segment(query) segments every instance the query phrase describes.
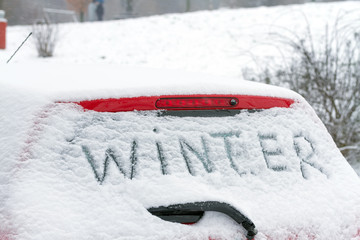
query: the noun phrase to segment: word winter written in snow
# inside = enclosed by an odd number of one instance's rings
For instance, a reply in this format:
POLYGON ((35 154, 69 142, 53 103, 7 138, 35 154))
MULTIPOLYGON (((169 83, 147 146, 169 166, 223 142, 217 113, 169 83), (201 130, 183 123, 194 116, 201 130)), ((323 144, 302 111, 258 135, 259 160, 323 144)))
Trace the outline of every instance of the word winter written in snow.
MULTIPOLYGON (((96 163, 90 149, 82 144, 82 150, 92 169, 97 181, 102 184, 108 174, 110 161, 113 161, 122 175, 127 178, 132 179, 136 177, 137 167, 139 161, 138 152, 138 142, 134 140, 130 143, 130 165, 129 170, 125 168, 120 159, 110 147, 105 152, 105 159, 103 160, 102 169, 96 163)), ((195 165, 192 159, 196 159, 201 163, 200 166, 208 173, 215 172, 214 163, 210 160, 208 144, 203 136, 201 138, 201 147, 190 144, 187 140, 179 138, 178 143, 178 148, 185 163, 188 173, 194 176, 196 175, 196 169, 199 165, 195 165)), ((309 166, 317 170, 322 174, 328 177, 323 167, 311 159, 316 155, 313 143, 307 137, 300 134, 294 136, 292 144, 300 163, 299 169, 304 179, 308 179, 309 175, 305 168, 309 166), (311 151, 305 149, 304 142, 311 151)), ((258 134, 258 138, 262 152, 263 158, 267 168, 274 171, 279 172, 289 170, 285 163, 280 163, 274 160, 284 154, 280 147, 269 147, 269 143, 277 144, 277 134, 258 134)), ((241 132, 229 132, 227 133, 221 133, 209 134, 213 138, 222 139, 224 148, 226 155, 225 159, 233 170, 240 176, 249 173, 241 170, 232 154, 232 149, 231 138, 239 138, 241 132)), ((169 159, 165 159, 163 144, 160 142, 155 142, 157 153, 157 157, 160 163, 160 170, 163 175, 170 174, 169 167, 169 159)))

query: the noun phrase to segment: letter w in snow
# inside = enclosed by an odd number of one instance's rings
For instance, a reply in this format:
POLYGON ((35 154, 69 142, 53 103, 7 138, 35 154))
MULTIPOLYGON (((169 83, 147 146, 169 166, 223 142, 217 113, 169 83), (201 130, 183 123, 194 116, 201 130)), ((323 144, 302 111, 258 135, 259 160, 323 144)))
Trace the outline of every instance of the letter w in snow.
POLYGON ((112 149, 107 149, 105 153, 105 159, 103 162, 102 169, 101 171, 101 166, 98 166, 95 161, 90 151, 86 146, 82 146, 82 150, 84 153, 92 169, 96 179, 100 184, 102 184, 108 174, 108 172, 110 161, 113 161, 117 167, 119 171, 123 174, 124 177, 132 179, 134 177, 135 173, 135 169, 137 161, 136 152, 136 143, 135 141, 132 143, 130 160, 131 162, 131 167, 130 171, 126 171, 123 166, 120 160, 114 153, 112 149))

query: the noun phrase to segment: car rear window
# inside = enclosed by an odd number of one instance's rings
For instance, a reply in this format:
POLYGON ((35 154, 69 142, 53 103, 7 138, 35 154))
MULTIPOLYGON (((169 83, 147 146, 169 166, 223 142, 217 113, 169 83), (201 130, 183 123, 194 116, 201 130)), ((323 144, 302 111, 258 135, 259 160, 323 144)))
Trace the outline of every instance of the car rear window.
POLYGON ((327 168, 329 160, 326 152, 322 152, 323 146, 329 144, 327 138, 322 137, 324 129, 322 125, 315 122, 306 112, 299 109, 276 108, 268 110, 250 111, 243 110, 230 115, 228 111, 211 111, 207 114, 183 114, 169 115, 159 111, 104 113, 68 109, 52 117, 56 119, 56 125, 48 128, 60 127, 64 135, 64 139, 54 139, 56 134, 45 134, 43 141, 57 143, 62 150, 60 152, 64 157, 80 159, 87 164, 96 181, 101 184, 105 184, 110 179, 129 179, 153 177, 160 177, 164 175, 181 174, 185 176, 202 176, 214 173, 218 173, 225 176, 231 176, 235 179, 248 175, 262 176, 267 173, 282 175, 292 173, 306 179, 313 177, 328 178, 331 174, 331 170, 327 168), (69 126, 65 130, 60 126, 69 126))

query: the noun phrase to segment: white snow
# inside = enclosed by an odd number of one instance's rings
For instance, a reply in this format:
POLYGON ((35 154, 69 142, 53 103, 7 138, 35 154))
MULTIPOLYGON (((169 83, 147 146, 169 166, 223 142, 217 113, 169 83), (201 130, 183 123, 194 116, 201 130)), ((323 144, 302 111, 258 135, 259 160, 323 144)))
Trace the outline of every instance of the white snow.
MULTIPOLYGON (((360 239, 360 180, 342 156, 323 125, 302 97, 289 90, 240 80, 242 66, 254 65, 251 55, 260 56, 262 62, 279 60, 277 50, 262 46, 270 30, 288 28, 302 33, 307 25, 300 20, 305 14, 314 32, 318 32, 340 12, 352 12, 360 7, 359 2, 350 2, 298 5, 282 7, 230 10, 169 15, 110 22, 60 25, 59 43, 54 58, 38 59, 32 43, 27 43, 10 64, 0 66, 0 239, 161 239, 205 239, 209 236, 232 239, 243 235, 244 230, 223 214, 209 212, 197 225, 189 226, 165 222, 149 214, 145 208, 191 201, 214 200, 229 202, 253 220, 260 232, 256 239, 284 239, 289 236, 299 239, 360 239), (192 118, 156 117, 154 113, 107 113, 85 112, 74 104, 54 103, 102 98, 194 93, 209 94, 215 93, 260 95, 291 98, 298 102, 288 109, 278 108, 221 118, 192 118), (95 173, 102 176, 106 150, 113 150, 124 173, 111 160, 106 178, 100 184, 95 173), (163 176, 156 146, 157 142, 162 144, 169 174, 163 176), (137 144, 137 162, 134 178, 130 180, 132 148, 134 140, 137 144), (196 155, 213 162, 213 171, 209 174, 196 155), (193 168, 193 177, 186 165, 182 147, 186 150, 193 168), (228 139, 216 137, 218 133, 232 133, 228 139), (91 153, 94 169, 86 153, 86 148, 91 153), (193 146, 197 154, 184 145, 184 141, 193 146), (165 68, 174 70, 155 70, 151 68, 165 68), (276 166, 286 168, 275 172, 276 166), (227 76, 209 76, 208 73, 227 76), (236 167, 231 164, 231 156, 236 167), (231 148, 227 148, 227 139, 231 148)), ((30 31, 30 27, 8 27, 8 48, 0 53, 0 62, 5 62, 30 31)))
POLYGON ((1 71, 2 77, 0 84, 25 91, 32 91, 53 101, 69 101, 105 98, 170 95, 179 94, 232 94, 257 95, 288 98, 302 100, 303 98, 295 92, 283 88, 247 81, 234 77, 232 78, 198 73, 182 72, 178 70, 159 70, 146 68, 132 67, 123 67, 111 65, 80 64, 76 65, 64 64, 56 65, 52 63, 42 64, 37 63, 35 64, 27 63, 29 64, 20 64, 4 65, 1 71))
MULTIPOLYGON (((342 17, 345 23, 358 18, 358 11, 360 7, 360 2, 355 1, 333 3, 311 3, 302 5, 279 6, 270 8, 264 7, 248 9, 205 11, 186 14, 173 14, 137 19, 77 24, 59 24, 58 43, 55 50, 55 57, 47 59, 38 58, 33 41, 28 41, 13 59, 12 63, 46 62, 65 63, 116 64, 134 66, 143 66, 153 68, 177 69, 238 77, 242 75, 242 69, 247 66, 256 66, 261 69, 275 61, 284 61, 280 52, 284 46, 273 46, 271 33, 288 34, 292 32, 300 36, 307 30, 308 21, 315 39, 324 37, 326 25, 333 25, 337 17, 348 13, 347 17, 342 17)), ((0 62, 5 63, 31 31, 31 26, 8 27, 7 49, 0 52, 0 62)))
POLYGON ((17 151, 20 155, 13 164, 10 175, 6 172, 1 175, 9 184, 3 203, 6 218, 2 226, 10 226, 16 234, 16 239, 116 239, 119 235, 129 239, 155 239, 173 239, 182 238, 203 239, 209 236, 221 236, 229 239, 240 236, 243 230, 228 218, 220 217, 221 226, 217 220, 219 215, 208 215, 197 225, 190 227, 172 223, 165 223, 148 213, 145 208, 180 203, 211 200, 230 203, 254 221, 260 233, 256 239, 264 239, 268 236, 274 239, 298 235, 300 240, 316 233, 318 239, 348 239, 356 235, 359 224, 360 196, 358 177, 342 156, 322 124, 313 120, 313 113, 305 103, 295 105, 289 109, 273 109, 252 113, 245 112, 233 117, 211 118, 196 118, 157 117, 154 113, 106 113, 84 112, 73 104, 61 103, 44 107, 33 123, 22 149, 17 151), (162 145, 166 166, 167 175, 163 175, 155 143, 162 145), (104 161, 109 147, 113 152, 120 168, 111 159, 108 169, 104 169, 104 161), (207 173, 197 154, 210 161, 211 172, 207 173), (181 145, 187 142, 197 153, 193 152, 187 145, 183 145, 191 170, 188 169, 181 145), (136 141, 136 163, 132 162, 131 148, 136 141), (276 159, 270 152, 278 152, 276 159), (277 166, 286 169, 274 171, 277 166), (105 172, 105 179, 98 180, 105 172), (229 134, 225 142, 223 134, 229 134), (231 147, 226 147, 227 140, 231 147))

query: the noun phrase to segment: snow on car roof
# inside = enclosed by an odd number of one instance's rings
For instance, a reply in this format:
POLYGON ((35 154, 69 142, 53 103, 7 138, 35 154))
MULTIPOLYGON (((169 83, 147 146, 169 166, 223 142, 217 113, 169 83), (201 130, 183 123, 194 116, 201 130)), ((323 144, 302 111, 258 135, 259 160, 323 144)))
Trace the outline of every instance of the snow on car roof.
POLYGON ((170 95, 185 94, 236 94, 278 97, 296 99, 302 99, 299 95, 290 90, 282 88, 259 83, 246 81, 239 78, 231 78, 219 76, 214 76, 197 73, 185 73, 180 71, 170 70, 151 69, 131 67, 121 67, 114 65, 63 65, 41 64, 19 65, 5 65, 2 70, 0 84, 1 84, 28 91, 34 91, 55 101, 68 100, 66 101, 85 100, 103 98, 112 98, 146 96, 170 95))

